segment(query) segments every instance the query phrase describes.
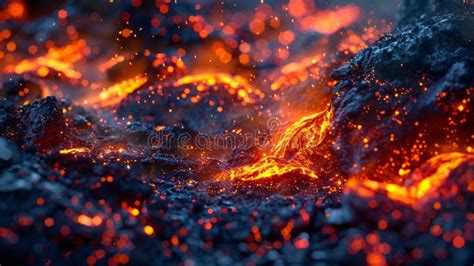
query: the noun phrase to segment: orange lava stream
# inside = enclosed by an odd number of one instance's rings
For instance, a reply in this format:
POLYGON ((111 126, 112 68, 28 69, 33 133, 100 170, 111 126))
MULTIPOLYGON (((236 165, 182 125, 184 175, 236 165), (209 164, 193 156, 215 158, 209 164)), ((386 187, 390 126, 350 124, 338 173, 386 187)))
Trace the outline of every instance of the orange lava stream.
POLYGON ((47 76, 51 69, 64 74, 67 78, 74 79, 78 79, 82 76, 80 72, 73 69, 73 64, 84 57, 87 44, 85 40, 81 39, 61 48, 51 48, 46 55, 37 58, 25 59, 16 65, 7 67, 5 71, 12 73, 21 74, 29 72, 36 72, 37 76, 43 77, 47 76))
POLYGON ((98 105, 101 107, 106 107, 115 105, 121 102, 128 94, 132 93, 145 84, 148 80, 148 78, 144 76, 140 75, 133 78, 125 80, 110 87, 101 92, 97 97, 87 101, 94 105, 98 105))
POLYGON ((276 177, 290 174, 306 176, 317 179, 318 175, 308 167, 311 163, 309 159, 315 148, 322 142, 326 135, 332 119, 332 110, 327 110, 303 118, 291 125, 282 135, 277 144, 272 151, 271 155, 263 158, 256 163, 231 169, 228 171, 220 174, 216 177, 217 181, 232 180, 250 181, 276 177))
POLYGON ((307 163, 306 161, 316 147, 319 146, 325 137, 328 129, 331 123, 333 113, 330 110, 321 112, 302 118, 293 124, 283 133, 273 151, 273 156, 277 158, 283 158, 303 163, 307 163))
POLYGON ((448 153, 439 155, 432 158, 424 165, 419 169, 415 170, 408 178, 414 181, 413 183, 405 186, 389 183, 385 183, 369 180, 359 180, 352 178, 346 183, 345 194, 355 194, 361 197, 369 198, 374 196, 377 193, 382 193, 392 200, 406 204, 415 207, 420 205, 427 198, 431 198, 439 193, 439 189, 448 178, 452 170, 468 160, 474 159, 473 155, 458 153, 448 153))
MULTIPOLYGON (((173 85, 176 87, 191 84, 201 83, 208 86, 213 86, 217 84, 224 84, 230 87, 227 91, 231 94, 237 94, 238 98, 242 100, 244 104, 250 104, 255 103, 259 100, 263 99, 265 95, 262 91, 251 86, 247 80, 241 76, 237 75, 234 76, 226 73, 202 73, 200 74, 195 74, 186 76, 176 81, 173 85)), ((198 91, 204 91, 208 89, 208 88, 198 86, 198 91)))

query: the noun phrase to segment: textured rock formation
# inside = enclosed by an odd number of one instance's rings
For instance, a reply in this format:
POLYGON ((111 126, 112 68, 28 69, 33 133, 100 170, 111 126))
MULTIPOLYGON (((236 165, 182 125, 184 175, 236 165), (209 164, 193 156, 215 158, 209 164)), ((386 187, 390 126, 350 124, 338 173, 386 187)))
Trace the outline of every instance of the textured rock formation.
POLYGON ((340 159, 343 170, 346 174, 363 173, 378 176, 402 172, 415 166, 436 154, 449 151, 462 151, 459 147, 464 147, 472 141, 472 114, 474 105, 473 94, 474 79, 472 75, 474 68, 474 52, 472 48, 472 40, 474 36, 474 18, 467 13, 458 12, 424 18, 414 23, 401 27, 393 33, 383 38, 373 46, 361 52, 345 66, 335 71, 334 75, 339 82, 335 89, 333 103, 335 110, 335 118, 334 122, 336 139, 334 148, 340 159))

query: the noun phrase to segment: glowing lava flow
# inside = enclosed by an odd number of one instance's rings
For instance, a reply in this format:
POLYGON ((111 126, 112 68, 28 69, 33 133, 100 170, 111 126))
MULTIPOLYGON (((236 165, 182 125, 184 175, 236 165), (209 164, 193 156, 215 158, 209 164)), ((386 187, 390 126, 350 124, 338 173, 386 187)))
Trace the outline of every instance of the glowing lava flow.
POLYGON ((26 59, 14 66, 7 67, 6 71, 12 73, 21 74, 29 72, 36 72, 37 76, 43 77, 47 76, 50 72, 51 69, 59 73, 61 73, 68 78, 73 79, 77 79, 81 78, 81 73, 73 69, 73 64, 83 58, 86 53, 87 45, 86 40, 79 40, 61 48, 51 48, 46 55, 39 57, 30 59, 26 59))
POLYGON ((228 180, 233 180, 250 181, 276 177, 290 174, 295 175, 306 176, 317 179, 318 175, 307 166, 312 164, 309 159, 315 148, 322 142, 326 135, 332 119, 332 111, 328 110, 301 119, 285 130, 270 156, 264 158, 253 164, 235 168, 218 175, 216 179, 219 181, 228 180))
POLYGON ((316 8, 313 1, 294 0, 289 2, 288 6, 290 15, 296 18, 299 23, 300 28, 304 31, 316 31, 323 34, 332 34, 340 29, 348 26, 355 22, 360 16, 361 12, 359 7, 353 4, 349 4, 344 6, 333 9, 321 10, 316 8))
POLYGON ((323 34, 332 34, 340 29, 348 26, 355 22, 360 16, 361 11, 357 6, 350 4, 345 6, 338 9, 332 10, 319 10, 315 12, 311 15, 300 20, 300 26, 303 31, 307 31, 311 30, 316 31, 323 34))
POLYGON ((148 78, 140 75, 136 77, 126 80, 125 80, 110 87, 101 92, 98 97, 93 99, 87 102, 94 104, 96 104, 102 107, 112 106, 117 104, 121 102, 126 96, 135 91, 147 82, 148 78))
POLYGON ((428 160, 426 164, 409 175, 407 180, 411 181, 409 184, 407 181, 405 186, 389 183, 385 183, 369 180, 358 180, 354 178, 349 180, 346 184, 345 194, 354 194, 360 197, 367 198, 372 198, 377 193, 385 194, 391 200, 415 207, 420 206, 427 200, 438 196, 441 192, 440 187, 447 182, 451 171, 469 160, 474 160, 474 156, 460 153, 450 153, 439 155, 428 160))
POLYGON ((326 132, 330 125, 332 118, 332 111, 323 111, 303 118, 291 125, 283 134, 273 151, 273 157, 282 158, 298 161, 302 163, 310 156, 314 148, 321 144, 326 135, 326 132))
POLYGON ((273 81, 270 87, 272 91, 276 91, 280 89, 284 86, 294 85, 300 82, 304 81, 309 77, 313 75, 318 76, 320 72, 319 69, 326 67, 326 63, 322 54, 316 54, 313 56, 307 57, 297 62, 293 62, 286 65, 281 68, 282 75, 278 77, 275 81, 273 81), (312 71, 311 67, 315 67, 314 71, 312 71))
POLYGON ((86 153, 91 151, 87 148, 79 147, 81 148, 76 148, 64 149, 59 151, 60 154, 69 154, 86 153))
MULTIPOLYGON (((200 74, 188 75, 176 81, 173 85, 176 87, 191 84, 201 83, 208 86, 213 86, 217 84, 223 84, 229 87, 228 91, 231 95, 237 94, 238 98, 242 100, 244 104, 255 103, 259 100, 263 99, 265 95, 261 90, 253 88, 246 79, 238 75, 233 76, 229 74, 225 73, 202 73, 200 74)), ((209 89, 202 86, 198 86, 198 91, 203 91, 209 89)))

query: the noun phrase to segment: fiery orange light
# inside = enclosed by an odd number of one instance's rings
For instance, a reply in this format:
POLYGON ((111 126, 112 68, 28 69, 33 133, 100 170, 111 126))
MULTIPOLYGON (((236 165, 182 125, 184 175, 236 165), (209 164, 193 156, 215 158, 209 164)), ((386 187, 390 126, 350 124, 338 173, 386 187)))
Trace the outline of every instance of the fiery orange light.
POLYGON ((294 85, 298 83, 306 80, 312 74, 311 67, 315 66, 319 66, 324 67, 325 63, 321 54, 316 54, 310 57, 306 57, 299 61, 290 63, 285 65, 281 68, 281 75, 273 81, 270 87, 271 91, 276 91, 280 89, 285 86, 294 85))
POLYGON ((59 151, 60 154, 70 154, 85 153, 90 152, 90 149, 81 147, 80 148, 76 148, 64 149, 59 151))
POLYGON ((148 225, 145 225, 143 231, 144 229, 144 233, 150 236, 154 234, 154 228, 152 226, 148 225))
POLYGON ((148 78, 145 76, 140 75, 136 77, 126 80, 125 80, 110 87, 101 92, 98 96, 87 102, 94 104, 96 104, 102 107, 112 106, 121 102, 126 96, 135 91, 147 82, 148 78))
POLYGON ((26 10, 24 2, 20 0, 15 0, 13 1, 9 1, 9 2, 3 10, 0 10, 0 21, 5 21, 11 19, 20 19, 24 18, 26 14, 26 10))
POLYGON ((51 48, 46 55, 37 58, 25 59, 16 65, 7 67, 6 71, 10 73, 22 74, 29 72, 36 72, 37 76, 43 77, 47 76, 51 69, 63 74, 68 78, 73 79, 77 79, 81 78, 81 73, 73 69, 73 64, 83 58, 86 53, 87 48, 87 44, 85 40, 81 39, 61 48, 51 48))
POLYGON ((313 15, 305 17, 300 20, 300 26, 302 30, 307 31, 316 31, 323 34, 331 34, 341 29, 350 25, 359 19, 361 11, 356 5, 350 4, 345 6, 338 9, 332 10, 324 10, 316 11, 313 15))
POLYGON ((82 214, 77 217, 77 222, 80 224, 90 227, 99 226, 101 225, 103 221, 102 217, 101 217, 98 215, 91 217, 90 217, 86 215, 82 214))
MULTIPOLYGON (((230 87, 228 91, 231 94, 237 94, 238 98, 242 100, 244 104, 251 103, 255 103, 259 100, 263 99, 265 95, 262 91, 251 86, 247 80, 241 76, 237 75, 233 76, 229 74, 225 73, 202 73, 200 74, 188 75, 176 81, 173 85, 176 87, 191 84, 201 83, 208 86, 213 86, 217 84, 224 84, 230 87)), ((202 88, 202 90, 207 90, 207 88, 202 88)))
POLYGON ((372 197, 377 193, 386 194, 389 199, 408 205, 415 207, 421 206, 427 200, 440 194, 439 189, 447 179, 451 171, 466 161, 474 159, 473 155, 458 153, 448 153, 439 155, 432 158, 421 168, 416 170, 408 176, 408 180, 414 181, 404 186, 391 183, 385 183, 369 180, 358 180, 355 178, 350 179, 346 184, 345 191, 346 194, 355 194, 361 197, 372 197))
POLYGON ((317 179, 318 175, 313 170, 308 167, 311 163, 309 159, 314 150, 314 148, 321 144, 327 133, 332 119, 332 110, 327 110, 303 118, 291 125, 282 135, 277 144, 272 151, 271 155, 264 158, 253 164, 235 168, 220 174, 215 178, 219 181, 228 180, 233 180, 250 181, 276 177, 290 174, 307 176, 311 178, 317 179))
POLYGON ((124 61, 125 59, 125 57, 121 55, 119 56, 115 56, 103 63, 99 65, 99 69, 101 72, 105 72, 106 71, 117 64, 124 61))

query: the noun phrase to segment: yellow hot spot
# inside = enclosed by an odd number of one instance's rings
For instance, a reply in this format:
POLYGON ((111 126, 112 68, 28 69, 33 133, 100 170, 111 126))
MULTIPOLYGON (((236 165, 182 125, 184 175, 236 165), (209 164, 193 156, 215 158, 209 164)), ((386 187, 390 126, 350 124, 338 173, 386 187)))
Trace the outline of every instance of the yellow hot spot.
POLYGON ((137 216, 141 213, 140 212, 137 208, 134 208, 130 209, 130 214, 133 216, 137 216))
POLYGON ((103 218, 98 215, 91 217, 90 217, 86 215, 82 214, 77 217, 77 221, 78 223, 89 227, 99 226, 102 224, 103 218))
POLYGON ((144 233, 148 235, 153 235, 154 231, 154 228, 151 226, 150 225, 146 225, 145 227, 144 225, 144 233))

